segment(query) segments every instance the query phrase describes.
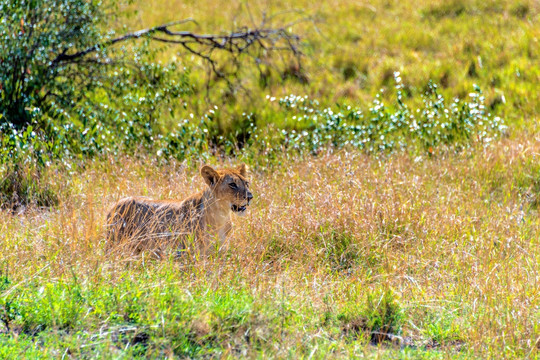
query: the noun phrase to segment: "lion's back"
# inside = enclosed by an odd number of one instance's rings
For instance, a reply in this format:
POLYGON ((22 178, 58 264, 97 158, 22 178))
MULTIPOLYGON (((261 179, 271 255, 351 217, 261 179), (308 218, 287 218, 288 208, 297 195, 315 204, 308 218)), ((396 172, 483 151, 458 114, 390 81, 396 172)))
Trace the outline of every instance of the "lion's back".
POLYGON ((154 247, 156 243, 161 244, 176 240, 181 237, 193 231, 197 217, 192 204, 185 201, 164 201, 156 200, 140 197, 128 197, 120 200, 112 207, 107 216, 107 225, 108 241, 113 244, 126 243, 131 247, 138 248, 154 247))

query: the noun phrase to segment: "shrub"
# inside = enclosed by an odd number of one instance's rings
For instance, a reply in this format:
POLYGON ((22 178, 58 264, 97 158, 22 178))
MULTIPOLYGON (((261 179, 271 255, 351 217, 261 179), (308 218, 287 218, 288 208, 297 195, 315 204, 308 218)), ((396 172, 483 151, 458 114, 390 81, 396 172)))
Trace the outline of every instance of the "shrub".
POLYGON ((289 148, 301 150, 306 149, 315 154, 328 146, 338 148, 350 146, 372 153, 386 153, 398 150, 414 151, 419 150, 432 155, 437 147, 459 150, 474 143, 487 144, 506 130, 503 120, 486 111, 485 99, 480 88, 476 85, 469 95, 470 101, 455 99, 449 105, 438 91, 436 84, 429 81, 426 92, 422 95, 423 107, 414 110, 409 108, 403 100, 403 86, 400 75, 397 71, 394 75, 396 82, 396 101, 391 107, 384 104, 378 94, 367 112, 359 108, 345 107, 319 109, 317 100, 311 101, 306 97, 291 95, 279 100, 285 116, 291 116, 304 130, 282 131, 283 143, 289 148))
POLYGON ((106 15, 101 1, 69 0, 28 0, 24 1, 2 0, 0 4, 0 13, 9 14, 0 24, 0 123, 4 131, 8 126, 22 132, 29 126, 53 146, 50 155, 93 154, 125 147, 129 149, 153 142, 154 133, 159 117, 190 90, 184 69, 179 69, 173 64, 165 66, 155 63, 156 50, 151 51, 146 40, 128 47, 116 48, 114 52, 109 42, 115 33, 103 33, 101 29, 106 27, 106 15), (89 49, 96 50, 83 57, 75 57, 89 49))
POLYGON ((19 129, 34 122, 40 113, 48 113, 54 117, 61 116, 67 108, 72 106, 85 96, 86 87, 94 85, 94 75, 90 70, 96 68, 96 63, 104 61, 105 53, 99 50, 96 56, 83 66, 75 67, 70 63, 62 63, 57 61, 59 55, 64 54, 71 49, 82 50, 99 42, 102 38, 98 25, 104 20, 99 1, 69 0, 28 0, 24 1, 2 0, 0 4, 0 13, 7 14, 0 23, 0 114, 3 114, 3 122, 7 121, 19 129))
POLYGON ((153 147, 154 140, 162 133, 159 120, 165 112, 171 112, 172 104, 190 91, 185 70, 177 68, 175 64, 165 65, 155 63, 156 50, 150 50, 148 41, 133 43, 131 47, 118 48, 113 53, 108 42, 114 34, 102 32, 107 18, 102 1, 70 0, 28 0, 22 1, 0 0, 0 13, 6 14, 0 23, 0 158, 0 206, 14 208, 32 203, 42 207, 55 204, 57 198, 51 185, 41 179, 42 168, 58 160, 69 163, 72 158, 104 153, 133 152, 141 147, 153 147), (91 54, 74 60, 70 57, 93 48, 91 54))

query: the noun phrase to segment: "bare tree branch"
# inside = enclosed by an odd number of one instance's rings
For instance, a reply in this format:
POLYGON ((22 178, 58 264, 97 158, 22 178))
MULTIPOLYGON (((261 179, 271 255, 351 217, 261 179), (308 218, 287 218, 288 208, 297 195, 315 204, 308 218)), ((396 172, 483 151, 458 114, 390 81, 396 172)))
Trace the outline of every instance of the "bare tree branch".
MULTIPOLYGON (((196 44, 203 47, 205 50, 216 49, 223 50, 230 53, 237 54, 241 54, 254 44, 257 44, 267 49, 272 50, 277 42, 283 41, 286 49, 290 50, 296 55, 300 55, 299 46, 300 37, 294 34, 289 33, 286 28, 297 23, 291 23, 286 26, 277 28, 268 28, 242 29, 226 34, 199 34, 188 31, 174 31, 170 29, 173 26, 195 21, 192 19, 185 19, 129 33, 124 35, 73 53, 68 53, 70 49, 64 49, 51 63, 50 67, 55 67, 61 64, 66 63, 74 62, 88 55, 121 42, 144 37, 148 37, 153 40, 169 43, 178 44, 185 48, 189 52, 206 60, 212 67, 215 71, 215 61, 201 51, 196 50, 189 44, 196 44), (166 38, 155 36, 156 33, 160 33, 166 36, 166 38), (268 42, 269 45, 264 45, 263 42, 268 42)), ((283 49, 282 45, 279 49, 283 49)))
MULTIPOLYGON (((211 81, 224 81, 229 89, 229 94, 233 94, 239 89, 244 91, 247 96, 251 96, 251 92, 242 85, 241 78, 241 71, 245 66, 245 62, 240 59, 246 56, 254 63, 263 82, 267 84, 270 74, 268 70, 264 75, 261 68, 261 64, 280 72, 269 60, 271 52, 278 53, 278 57, 286 68, 280 78, 291 72, 289 68, 291 63, 284 58, 284 53, 290 53, 295 59, 296 72, 301 72, 301 40, 300 36, 291 32, 292 27, 303 22, 314 22, 310 17, 301 18, 284 24, 275 25, 275 18, 281 14, 275 14, 268 17, 264 13, 259 26, 255 25, 253 17, 250 12, 252 28, 243 27, 229 33, 213 34, 204 34, 188 31, 178 31, 175 27, 179 25, 195 21, 190 18, 132 32, 108 40, 81 50, 66 48, 52 60, 49 66, 54 68, 71 64, 83 64, 88 60, 90 55, 112 47, 116 44, 142 38, 162 43, 178 45, 191 55, 202 60, 207 67, 206 95, 209 99, 211 81), (218 52, 229 54, 228 60, 218 57, 218 52), (229 61, 223 65, 220 61, 229 61)), ((296 10, 289 13, 302 13, 296 10)))

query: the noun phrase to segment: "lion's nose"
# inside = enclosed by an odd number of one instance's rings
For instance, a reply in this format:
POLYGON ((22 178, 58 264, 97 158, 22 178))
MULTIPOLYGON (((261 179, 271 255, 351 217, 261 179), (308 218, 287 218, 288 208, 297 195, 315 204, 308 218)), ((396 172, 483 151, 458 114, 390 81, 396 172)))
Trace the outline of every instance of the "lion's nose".
POLYGON ((247 199, 249 203, 252 199, 253 197, 253 196, 251 192, 247 192, 247 199))

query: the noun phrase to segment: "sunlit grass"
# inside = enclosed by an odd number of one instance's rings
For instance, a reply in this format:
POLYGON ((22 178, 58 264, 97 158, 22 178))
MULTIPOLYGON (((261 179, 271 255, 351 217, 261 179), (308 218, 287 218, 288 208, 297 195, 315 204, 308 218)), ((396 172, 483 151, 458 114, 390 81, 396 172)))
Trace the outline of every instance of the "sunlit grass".
MULTIPOLYGON (((222 118, 218 119, 226 128, 241 112, 256 112, 261 122, 279 121, 260 106, 267 94, 278 97, 290 94, 305 95, 321 101, 325 106, 338 102, 368 104, 381 87, 385 89, 384 100, 392 97, 393 71, 401 71, 406 87, 406 93, 413 98, 422 93, 429 79, 440 85, 445 98, 466 97, 474 83, 485 89, 490 110, 512 123, 528 128, 536 128, 534 121, 540 111, 536 96, 540 89, 540 28, 536 25, 540 20, 540 8, 537 2, 528 0, 462 1, 332 1, 312 2, 303 0, 294 2, 241 1, 223 2, 213 0, 191 1, 135 1, 128 9, 137 11, 137 15, 120 22, 131 28, 146 27, 180 18, 193 17, 199 23, 186 26, 190 30, 204 32, 227 31, 243 25, 253 26, 261 21, 262 15, 294 10, 277 18, 275 25, 304 17, 310 17, 314 22, 301 22, 290 29, 305 37, 303 72, 308 82, 303 83, 285 75, 290 64, 283 64, 278 56, 275 60, 277 67, 268 69, 269 78, 267 86, 258 85, 258 70, 247 62, 240 81, 248 90, 231 96, 222 84, 212 84, 211 103, 219 104, 223 111, 222 118)), ((198 86, 200 97, 191 97, 189 110, 202 113, 208 109, 208 102, 204 99, 206 92, 204 72, 195 71, 193 80, 198 86)), ((189 67, 204 68, 201 61, 172 47, 162 54, 162 61, 174 61, 189 67)))
POLYGON ((538 356, 538 320, 539 222, 536 198, 538 170, 530 164, 539 155, 538 139, 501 140, 492 146, 448 158, 411 158, 401 154, 382 161, 352 151, 288 161, 271 169, 254 168, 251 176, 255 198, 247 218, 235 218, 230 250, 206 260, 162 260, 107 253, 104 249, 104 218, 108 208, 121 196, 144 195, 159 198, 181 198, 204 186, 196 170, 177 163, 159 166, 145 160, 95 161, 76 177, 63 170, 54 176, 67 188, 59 205, 47 211, 29 207, 20 216, 4 212, 0 222, 2 245, 2 336, 7 341, 16 335, 21 343, 3 345, 31 357, 32 352, 54 356, 112 356, 219 356, 350 356, 396 354, 415 357, 496 357, 515 358, 538 356), (392 320, 391 334, 397 336, 377 347, 370 344, 369 325, 392 320), (392 318, 379 301, 389 291, 399 310, 392 318))
POLYGON ((270 134, 291 127, 292 114, 267 104, 267 96, 279 99, 292 94, 319 101, 321 110, 337 102, 367 110, 377 92, 387 104, 396 99, 395 72, 403 76, 403 96, 412 109, 418 109, 430 78, 439 85, 445 99, 467 98, 475 83, 485 91, 487 111, 503 119, 509 130, 486 144, 476 142, 457 151, 380 154, 373 156, 346 146, 322 146, 310 155, 284 151, 236 152, 239 159, 213 158, 207 144, 189 143, 182 137, 177 143, 188 148, 184 162, 146 153, 89 160, 35 169, 21 163, 23 194, 30 193, 28 205, 2 210, 0 220, 0 358, 266 357, 289 358, 538 358, 540 354, 540 215, 540 140, 537 126, 540 86, 539 2, 523 0, 469 1, 355 1, 289 2, 191 0, 135 1, 125 9, 139 11, 134 17, 118 17, 116 28, 137 29, 191 16, 199 22, 187 28, 206 33, 230 29, 259 21, 262 14, 294 9, 303 10, 283 15, 283 22, 309 15, 315 20, 295 25, 292 30, 306 37, 301 81, 291 76, 291 63, 285 62, 269 70, 268 84, 258 82, 256 69, 246 65, 240 79, 249 91, 230 95, 223 84, 214 84, 207 100, 202 62, 171 47, 158 57, 194 69, 190 74, 196 92, 179 100, 177 118, 162 118, 169 125, 216 110, 213 119, 223 129, 237 131, 247 113, 258 128, 270 134), (137 257, 105 250, 105 214, 118 199, 136 194, 161 199, 181 199, 204 186, 196 167, 206 161, 223 168, 245 160, 252 165, 251 182, 255 198, 246 218, 235 218, 229 250, 205 259, 173 258, 157 261, 147 253, 137 257))

